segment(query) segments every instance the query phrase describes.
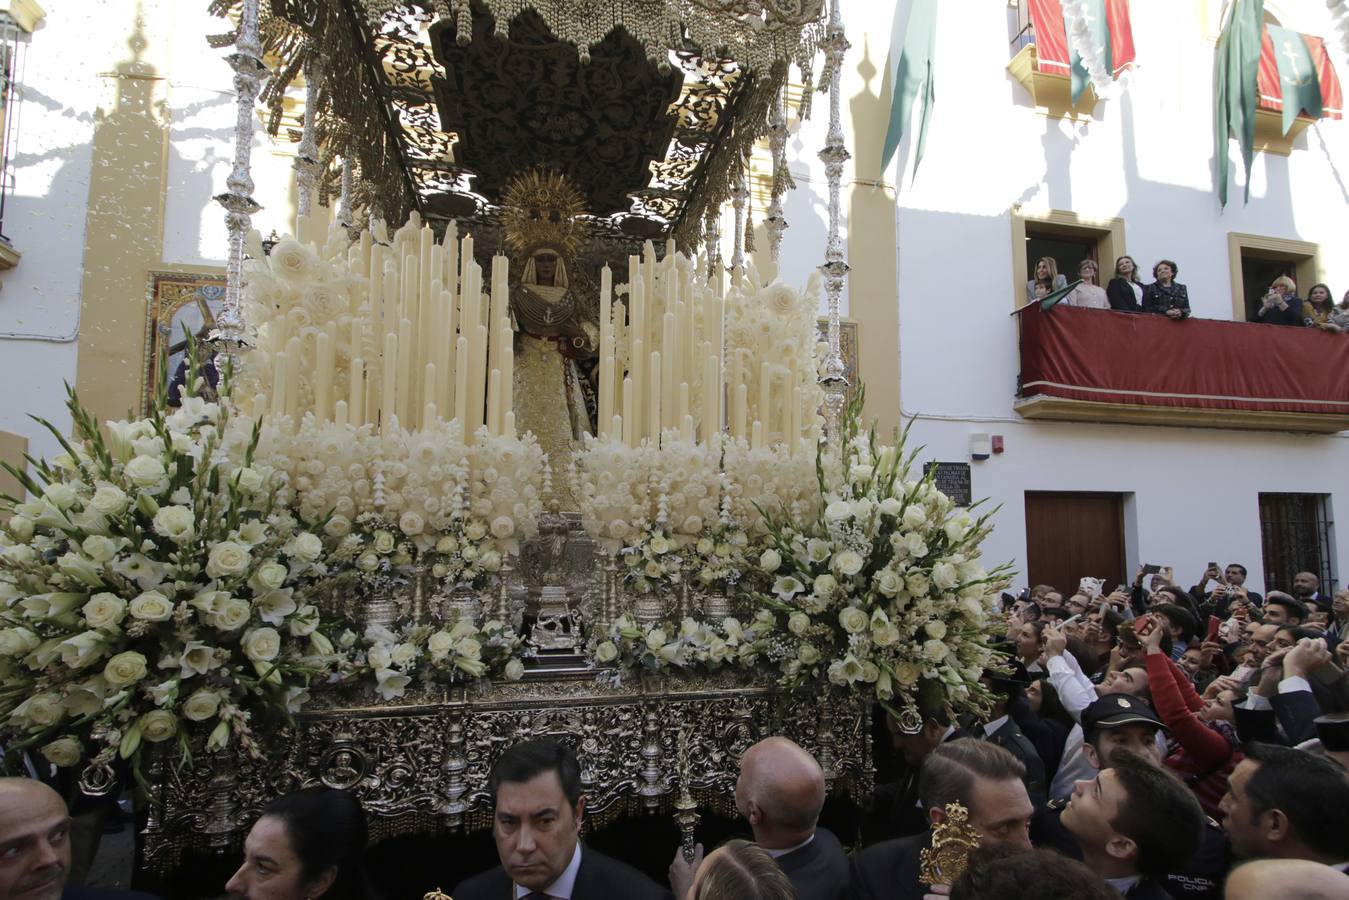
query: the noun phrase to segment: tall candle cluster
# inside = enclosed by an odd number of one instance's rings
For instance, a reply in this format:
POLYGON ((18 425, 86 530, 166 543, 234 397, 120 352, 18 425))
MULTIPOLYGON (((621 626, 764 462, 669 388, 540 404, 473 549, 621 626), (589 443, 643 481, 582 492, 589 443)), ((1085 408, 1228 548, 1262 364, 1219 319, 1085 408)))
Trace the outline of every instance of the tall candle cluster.
MULTIPOLYGON (((731 294, 724 299, 719 276, 708 280, 701 260, 694 263, 667 244, 663 258, 657 261, 652 243, 648 241, 641 256, 629 256, 625 304, 612 302, 610 271, 602 271, 600 305, 599 429, 602 437, 631 446, 675 438, 685 441, 707 441, 723 430, 757 448, 782 440, 794 451, 804 428, 809 431, 814 419, 815 391, 802 390, 803 375, 814 382, 813 363, 808 344, 802 358, 775 358, 775 348, 737 346, 725 333, 727 303, 763 305, 765 297, 752 289, 740 270, 733 273, 731 294)), ((759 309, 760 315, 772 315, 771 309, 759 309)))
POLYGON ((289 316, 277 316, 269 335, 271 370, 269 412, 299 418, 308 412, 321 421, 390 427, 395 420, 407 429, 427 428, 440 419, 461 419, 466 437, 485 424, 490 435, 515 435, 513 404, 513 333, 509 316, 508 262, 503 255, 492 258, 489 293, 483 293, 483 270, 474 260, 472 235, 459 240, 455 224, 449 225, 441 243, 415 214, 387 244, 376 241, 368 229, 346 249, 345 269, 351 274, 365 276, 367 290, 354 311, 288 334, 289 316), (304 379, 313 387, 303 399, 297 387, 304 379))

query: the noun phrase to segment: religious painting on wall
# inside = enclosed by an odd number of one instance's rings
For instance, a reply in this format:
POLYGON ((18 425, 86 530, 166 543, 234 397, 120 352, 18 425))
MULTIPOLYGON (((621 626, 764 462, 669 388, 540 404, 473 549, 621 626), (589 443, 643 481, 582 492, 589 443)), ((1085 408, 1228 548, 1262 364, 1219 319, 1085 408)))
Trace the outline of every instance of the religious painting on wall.
MULTIPOLYGON (((849 385, 846 395, 845 403, 851 403, 857 391, 859 384, 858 327, 856 321, 842 320, 840 324, 840 351, 844 364, 844 373, 849 385)), ((818 321, 819 341, 828 341, 828 320, 821 317, 818 321)))
POLYGON ((147 294, 146 348, 142 378, 141 413, 147 412, 157 383, 166 370, 171 378, 185 359, 186 331, 203 338, 211 327, 223 301, 226 280, 224 273, 194 273, 151 271, 147 294))

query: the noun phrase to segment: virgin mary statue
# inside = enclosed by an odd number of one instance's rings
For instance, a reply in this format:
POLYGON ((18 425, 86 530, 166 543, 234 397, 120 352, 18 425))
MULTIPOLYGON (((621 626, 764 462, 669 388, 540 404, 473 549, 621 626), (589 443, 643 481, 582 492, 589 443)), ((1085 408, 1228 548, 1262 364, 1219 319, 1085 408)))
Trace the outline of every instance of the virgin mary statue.
POLYGON ((597 330, 594 324, 586 321, 568 275, 568 258, 573 258, 582 236, 576 217, 584 210, 579 193, 561 175, 535 171, 516 178, 506 192, 504 221, 507 243, 525 260, 517 275, 512 271, 511 312, 515 332, 514 397, 516 424, 520 432, 532 431, 549 458, 555 507, 566 512, 579 509, 570 486, 569 468, 572 452, 593 428, 586 400, 588 383, 576 361, 595 354, 597 330))

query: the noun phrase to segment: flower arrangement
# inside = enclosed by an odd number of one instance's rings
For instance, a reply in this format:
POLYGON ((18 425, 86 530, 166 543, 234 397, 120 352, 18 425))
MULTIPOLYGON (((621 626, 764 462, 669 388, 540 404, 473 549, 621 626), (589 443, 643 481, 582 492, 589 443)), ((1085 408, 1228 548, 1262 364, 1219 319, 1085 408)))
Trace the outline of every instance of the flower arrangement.
POLYGON ((106 423, 106 438, 71 390, 68 403, 76 429, 69 441, 47 423, 66 451, 51 462, 35 462, 36 477, 7 466, 32 497, 23 502, 7 497, 0 511, 9 515, 0 532, 0 728, 14 738, 9 749, 35 745, 56 765, 71 766, 90 755, 95 765, 107 765, 117 756, 136 759, 143 744, 174 741, 186 757, 189 731, 200 730, 210 750, 236 743, 246 751, 256 751, 251 722, 257 713, 286 713, 303 703, 311 677, 325 669, 333 650, 309 594, 327 576, 323 542, 276 501, 277 475, 255 459, 259 428, 238 426, 221 406, 198 398, 195 347, 189 347, 192 374, 180 409, 167 411, 163 388, 148 418, 106 423))
POLYGON ((823 510, 814 521, 801 522, 780 514, 768 516, 768 540, 757 564, 772 581, 771 592, 761 598, 773 619, 777 634, 762 641, 764 656, 777 663, 787 687, 823 682, 873 696, 907 726, 942 708, 957 713, 986 710, 987 696, 978 683, 983 670, 999 660, 989 643, 993 605, 1010 572, 1005 565, 986 572, 979 564, 979 544, 991 530, 989 512, 974 520, 934 487, 930 478, 909 478, 916 451, 905 454, 902 437, 895 446, 879 446, 874 430, 859 427, 860 394, 848 408, 838 449, 822 454, 817 470, 823 510))
POLYGON ((521 679, 525 667, 519 655, 522 639, 509 625, 499 620, 489 620, 480 627, 464 618, 444 628, 414 624, 395 631, 373 624, 365 630, 356 665, 357 676, 369 675, 376 691, 385 701, 401 697, 414 679, 427 683, 451 683, 486 677, 499 676, 512 681, 521 679))
POLYGON ((655 672, 672 669, 694 669, 716 670, 726 666, 752 667, 759 661, 762 640, 773 628, 773 616, 766 612, 743 624, 735 617, 727 617, 718 622, 704 622, 690 617, 674 622, 642 627, 631 616, 621 616, 610 625, 606 634, 590 648, 595 663, 655 672))

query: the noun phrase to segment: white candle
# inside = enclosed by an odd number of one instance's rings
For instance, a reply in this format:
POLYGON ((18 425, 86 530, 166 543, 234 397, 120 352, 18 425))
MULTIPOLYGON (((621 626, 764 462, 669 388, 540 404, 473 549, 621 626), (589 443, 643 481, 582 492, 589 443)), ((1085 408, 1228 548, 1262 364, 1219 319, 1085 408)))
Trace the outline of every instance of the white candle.
POLYGON ((509 319, 505 318, 502 333, 502 385, 501 390, 502 396, 501 405, 503 416, 503 428, 504 430, 505 415, 513 410, 513 343, 514 335, 509 323, 509 319))
POLYGON ((622 416, 624 430, 615 437, 621 437, 628 447, 636 447, 636 420, 634 414, 634 399, 633 382, 630 377, 625 377, 623 381, 622 416))
POLYGON ((437 418, 437 408, 435 402, 430 402, 424 405, 423 416, 423 422, 422 427, 424 430, 433 427, 437 418))
POLYGON ((286 352, 288 372, 289 376, 285 381, 285 413, 298 421, 302 417, 299 407, 299 386, 304 368, 301 337, 293 336, 288 339, 286 352))
POLYGON ((365 423, 364 384, 364 359, 357 357, 351 360, 349 376, 348 404, 350 421, 358 427, 365 423))
POLYGON ((607 423, 613 415, 613 374, 615 363, 612 344, 613 340, 612 335, 607 335, 602 349, 603 355, 601 359, 600 372, 599 423, 607 423))
POLYGON ((392 331, 385 334, 383 366, 382 393, 380 408, 380 421, 381 433, 387 433, 391 417, 395 415, 395 407, 397 379, 398 335, 392 331))
POLYGON ((517 437, 515 414, 513 410, 507 410, 504 419, 504 432, 506 436, 513 439, 517 437))
MULTIPOLYGON (((326 422, 330 416, 332 397, 332 386, 334 370, 333 347, 332 340, 329 333, 321 332, 316 337, 316 383, 314 401, 316 419, 326 422)), ((335 327, 335 323, 330 323, 330 327, 335 327)))
POLYGON ((772 366, 766 360, 760 364, 759 379, 759 392, 758 407, 756 411, 756 419, 762 422, 764 433, 771 436, 771 425, 772 421, 771 408, 772 366))
POLYGON ((273 384, 270 410, 273 415, 280 416, 285 414, 285 405, 286 387, 288 379, 288 371, 287 356, 285 350, 274 354, 273 384))
POLYGON ((335 407, 334 420, 336 425, 340 427, 346 427, 348 423, 348 403, 344 400, 336 400, 335 407))
POLYGON ((625 411, 624 420, 639 436, 645 434, 647 415, 647 392, 646 385, 649 362, 649 358, 645 353, 644 341, 640 337, 634 337, 629 366, 630 378, 625 380, 625 391, 634 395, 633 409, 629 412, 625 411))
POLYGON ((468 416, 469 429, 474 432, 484 423, 485 410, 486 364, 488 329, 486 325, 479 324, 473 336, 470 365, 470 390, 468 416))
MULTIPOLYGON (((423 372, 423 396, 429 398, 423 406, 435 410, 436 403, 434 399, 437 370, 434 363, 426 363, 423 372)), ((423 430, 430 427, 434 424, 434 417, 428 419, 423 417, 422 426, 423 430)))
POLYGON ((469 352, 467 337, 459 336, 456 342, 456 366, 454 390, 454 407, 452 411, 452 418, 458 418, 467 430, 467 405, 469 352))
POLYGON ((748 386, 742 383, 735 386, 734 407, 734 425, 732 433, 734 437, 740 439, 745 437, 747 412, 748 386))
MULTIPOLYGON (((716 355, 708 353, 705 358, 703 377, 703 390, 702 437, 705 442, 710 442, 713 436, 720 428, 720 409, 721 387, 718 376, 716 355)), ((705 348, 710 348, 710 344, 704 344, 705 348)))
POLYGON ((688 381, 684 381, 679 384, 676 394, 676 419, 682 424, 685 417, 689 415, 690 411, 690 393, 688 381))
POLYGON ((489 372, 486 402, 487 406, 487 421, 488 433, 493 436, 499 436, 501 427, 501 369, 494 368, 489 372))
POLYGON ((397 348, 396 369, 397 377, 396 400, 398 404, 396 412, 400 423, 410 429, 415 427, 416 415, 416 408, 413 404, 414 395, 412 374, 416 363, 414 356, 414 345, 412 341, 412 322, 405 318, 400 321, 397 339, 397 348))
POLYGON ((661 428, 676 428, 675 407, 675 362, 677 358, 675 319, 673 313, 666 312, 662 317, 661 365, 660 374, 662 389, 661 393, 662 417, 661 428))
POLYGON ((694 443, 694 418, 690 415, 684 415, 681 421, 681 426, 680 439, 685 442, 694 443))
POLYGON ((802 393, 800 387, 794 387, 792 391, 792 401, 790 411, 790 417, 789 432, 787 436, 790 455, 795 456, 797 451, 797 446, 800 440, 801 428, 801 409, 802 393))
POLYGON ((649 398, 647 436, 654 447, 658 447, 662 424, 662 356, 659 350, 650 354, 649 361, 649 398))
POLYGON ((608 433, 601 436, 602 439, 616 442, 621 441, 623 432, 622 415, 616 414, 611 417, 608 433))
POLYGON ((751 449, 756 450, 761 449, 763 440, 763 423, 756 419, 752 425, 751 449))

